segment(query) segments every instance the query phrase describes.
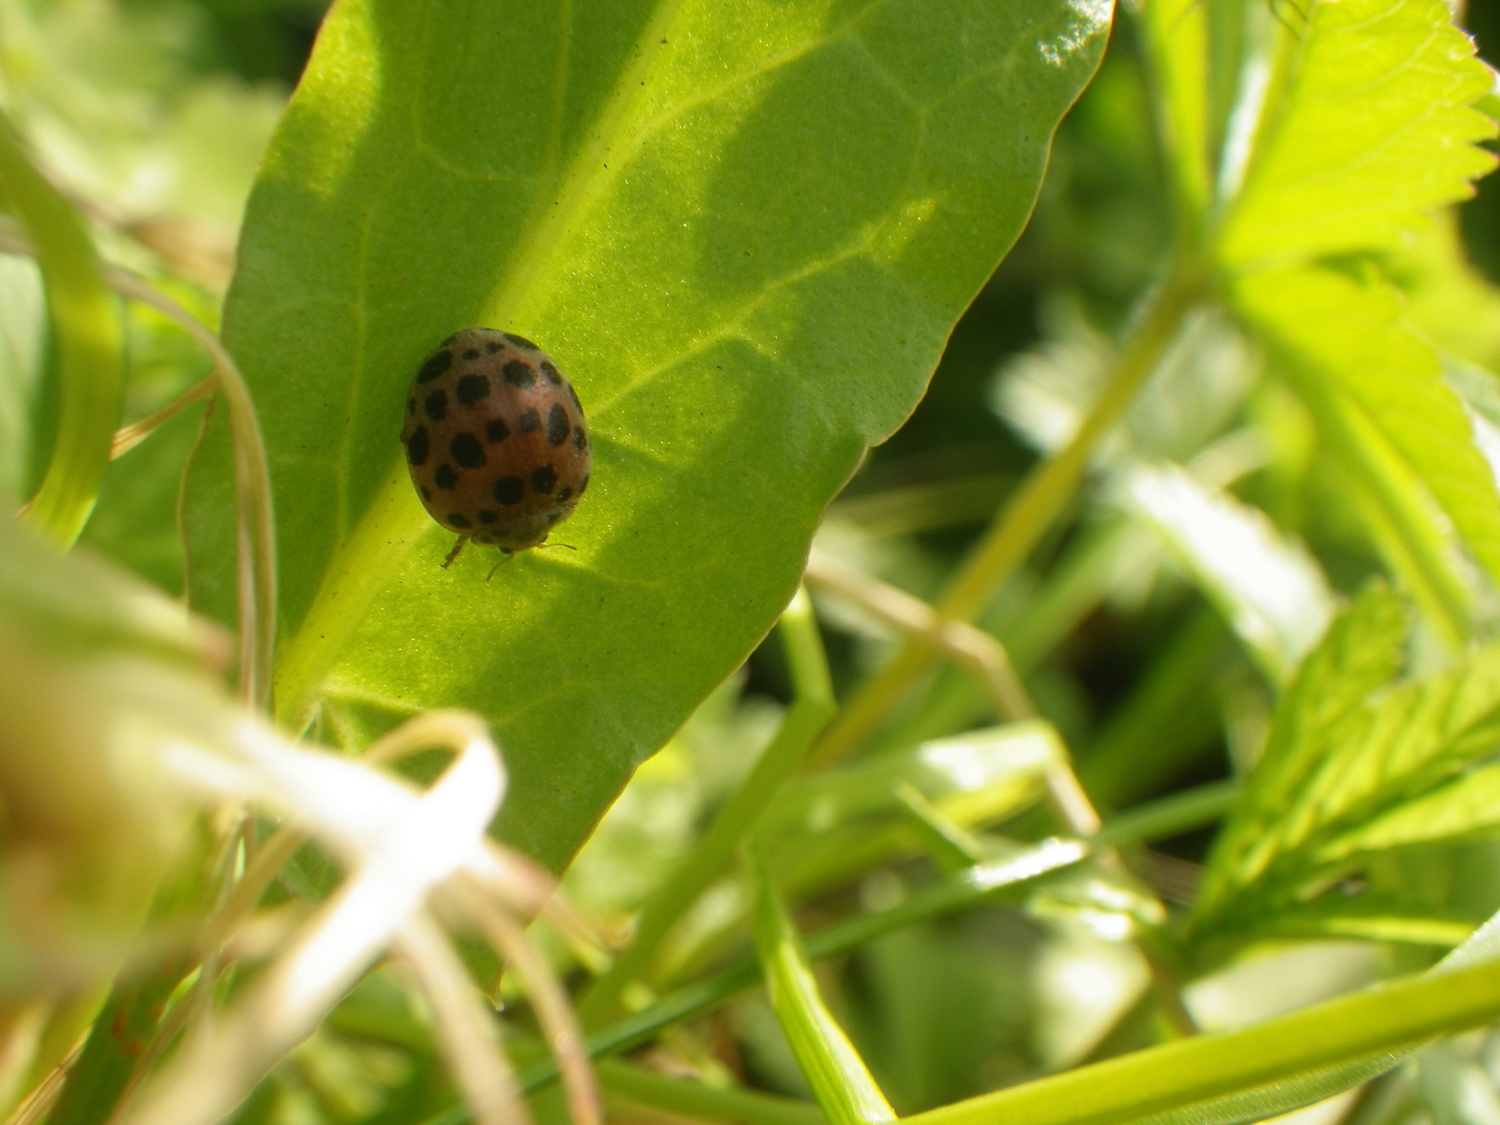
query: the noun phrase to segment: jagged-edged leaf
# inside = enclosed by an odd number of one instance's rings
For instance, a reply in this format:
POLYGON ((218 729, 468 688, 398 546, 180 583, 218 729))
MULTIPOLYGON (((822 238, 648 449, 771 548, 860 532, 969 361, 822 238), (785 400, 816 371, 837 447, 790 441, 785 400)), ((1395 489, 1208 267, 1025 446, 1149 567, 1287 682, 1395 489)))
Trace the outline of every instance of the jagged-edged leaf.
POLYGON ((1445 0, 1320 0, 1310 5, 1306 22, 1287 30, 1241 190, 1224 224, 1220 246, 1221 258, 1233 266, 1282 262, 1397 244, 1405 231, 1422 223, 1425 211, 1472 195, 1469 181, 1493 169, 1496 160, 1474 143, 1496 135, 1494 122, 1469 106, 1491 88, 1491 77, 1467 36, 1454 26, 1445 0))
MULTIPOLYGON (((1261 271, 1238 279, 1232 291, 1239 310, 1269 341, 1282 366, 1299 381, 1316 380, 1354 402, 1427 489, 1490 576, 1500 579, 1500 490, 1478 446, 1461 400, 1443 379, 1442 362, 1432 347, 1400 322, 1400 296, 1387 284, 1363 282, 1329 268, 1291 267, 1261 271)), ((1317 400, 1319 388, 1303 388, 1309 399, 1317 400)))
POLYGON ((1500 825, 1500 766, 1490 765, 1466 774, 1418 798, 1400 805, 1331 839, 1317 850, 1315 857, 1319 862, 1332 863, 1363 853, 1377 852, 1404 845, 1456 838, 1493 830, 1500 825))
MULTIPOLYGON (((1213 895, 1200 900, 1199 919, 1230 910, 1223 901, 1241 893, 1249 899, 1295 898, 1305 887, 1358 855, 1400 845, 1466 835, 1500 821, 1485 802, 1500 792, 1500 776, 1492 765, 1449 782, 1451 776, 1500 747, 1500 645, 1491 644, 1451 667, 1398 686, 1371 685, 1368 675, 1339 676, 1337 667, 1316 653, 1276 714, 1266 766, 1278 769, 1272 755, 1304 763, 1294 788, 1282 791, 1276 808, 1256 802, 1258 816, 1236 820, 1225 840, 1239 843, 1236 852, 1221 846, 1211 861, 1213 895), (1326 722, 1308 722, 1304 711, 1319 702, 1307 693, 1320 663, 1333 675, 1322 677, 1324 686, 1339 700, 1338 713, 1326 722), (1367 697, 1351 705, 1350 686, 1365 687, 1367 697)), ((1330 642, 1339 643, 1353 635, 1363 619, 1373 620, 1385 595, 1367 595, 1330 633, 1330 642)), ((1387 661, 1392 654, 1389 634, 1372 638, 1387 661)), ((1270 782, 1258 786, 1258 776, 1249 783, 1257 799, 1272 791, 1270 782)), ((1260 924, 1251 916, 1234 925, 1255 927, 1260 924)))
POLYGON ((1125 489, 1132 506, 1158 530, 1181 562, 1225 616, 1265 670, 1277 683, 1286 681, 1323 634, 1334 610, 1333 595, 1319 566, 1301 543, 1278 531, 1264 514, 1225 493, 1208 490, 1175 465, 1140 466, 1126 474, 1125 489))
POLYGON ((1320 644, 1306 660, 1279 703, 1265 751, 1211 854, 1196 909, 1200 915, 1210 913, 1227 893, 1256 877, 1270 858, 1256 847, 1317 769, 1331 732, 1357 711, 1367 696, 1390 681, 1400 667, 1407 620, 1400 600, 1385 587, 1368 588, 1350 608, 1333 622, 1320 644))
MULTIPOLYGON (((751 1, 728 8, 711 0, 587 0, 567 6, 516 0, 344 0, 332 9, 249 204, 224 330, 263 411, 281 529, 283 643, 276 673, 279 712, 294 723, 327 691, 381 716, 458 703, 486 714, 503 744, 512 782, 503 831, 549 863, 562 863, 629 773, 748 652, 792 594, 819 513, 870 444, 891 433, 918 400, 953 324, 1014 239, 1032 208, 1056 122, 1095 69, 1111 6, 1076 0, 751 1), (587 497, 556 538, 577 549, 524 553, 486 582, 494 557, 473 549, 445 572, 439 565, 451 539, 425 515, 407 479, 398 439, 407 386, 423 356, 456 327, 480 323, 515 331, 542 344, 576 386, 592 425, 596 464, 587 497)), ((228 464, 222 431, 211 434, 193 482, 188 517, 196 603, 223 615, 232 589, 228 464)))

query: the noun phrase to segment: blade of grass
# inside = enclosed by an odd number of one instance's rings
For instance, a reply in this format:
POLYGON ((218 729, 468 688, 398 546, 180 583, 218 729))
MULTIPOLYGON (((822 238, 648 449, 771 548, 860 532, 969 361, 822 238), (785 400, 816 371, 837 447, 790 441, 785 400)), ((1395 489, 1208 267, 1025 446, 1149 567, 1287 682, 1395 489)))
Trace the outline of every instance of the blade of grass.
POLYGON ((1239 1031, 1179 1040, 917 1115, 906 1120, 918 1125, 1103 1125, 1174 1111, 1360 1060, 1374 1053, 1394 1051, 1439 1035, 1482 1025, 1500 1016, 1500 962, 1492 961, 1438 975, 1412 977, 1305 1008, 1239 1031))
POLYGON ((579 1019, 585 1027, 597 1024, 610 1013, 624 988, 645 968, 669 930, 720 872, 833 714, 836 707, 826 660, 810 600, 804 589, 800 587, 779 621, 793 681, 794 700, 776 735, 742 785, 721 812, 701 842, 644 906, 637 922, 634 939, 578 1004, 579 1019))
POLYGON ((87 229, 75 208, 34 168, 8 119, 0 115, 0 200, 22 220, 35 246, 57 348, 61 406, 52 456, 40 488, 26 509, 24 520, 60 546, 70 547, 88 521, 99 492, 123 409, 122 334, 120 320, 87 229))
POLYGON ((756 859, 754 865, 759 887, 756 922, 756 945, 772 1005, 786 1039, 812 1091, 832 1125, 857 1125, 895 1120, 896 1115, 857 1052, 824 1003, 806 953, 764 863, 756 859))

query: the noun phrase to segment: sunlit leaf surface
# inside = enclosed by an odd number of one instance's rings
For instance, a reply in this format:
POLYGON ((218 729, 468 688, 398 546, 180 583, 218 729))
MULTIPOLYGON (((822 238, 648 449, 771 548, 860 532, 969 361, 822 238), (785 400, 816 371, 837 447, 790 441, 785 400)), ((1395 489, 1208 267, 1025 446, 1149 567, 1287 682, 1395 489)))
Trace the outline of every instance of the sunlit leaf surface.
POLYGON ((1292 32, 1299 42, 1282 56, 1287 72, 1274 78, 1241 193, 1224 229, 1222 255, 1235 265, 1276 262, 1397 244, 1403 233, 1426 222, 1423 212, 1472 195, 1469 181, 1494 167, 1494 158, 1473 143, 1494 136, 1495 124, 1469 105, 1490 89, 1492 80, 1467 37, 1452 25, 1450 9, 1442 0, 1341 0, 1310 5, 1310 20, 1292 32))
MULTIPOLYGON (((225 327, 264 412, 281 529, 283 597, 277 704, 291 721, 324 691, 391 716, 456 703, 485 712, 500 736, 515 783, 503 817, 510 835, 550 862, 562 862, 627 775, 750 650, 792 592, 818 514, 870 443, 886 436, 916 403, 955 320, 1017 234, 1033 202, 1056 120, 1095 68, 1110 5, 1082 0, 965 0, 936 11, 927 2, 647 3, 413 5, 393 0, 342 3, 331 15, 252 198, 225 327), (554 537, 577 549, 523 554, 485 583, 494 553, 472 549, 447 572, 438 567, 451 539, 424 515, 406 479, 397 442, 407 385, 420 359, 451 330, 480 322, 536 339, 575 383, 593 426, 596 466, 586 502, 554 537)), ((197 602, 225 616, 230 592, 223 434, 200 462, 189 508, 197 602)))

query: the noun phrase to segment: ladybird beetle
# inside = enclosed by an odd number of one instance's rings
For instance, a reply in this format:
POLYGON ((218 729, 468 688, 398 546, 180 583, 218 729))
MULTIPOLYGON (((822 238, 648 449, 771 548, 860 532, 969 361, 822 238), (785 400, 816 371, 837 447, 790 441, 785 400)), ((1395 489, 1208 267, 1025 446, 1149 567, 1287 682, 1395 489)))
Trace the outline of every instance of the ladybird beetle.
POLYGON ((476 326, 453 333, 422 363, 409 388, 402 437, 411 478, 427 511, 439 524, 461 536, 443 564, 448 567, 468 540, 498 547, 505 556, 543 544, 552 529, 570 515, 589 484, 592 450, 581 404, 571 385, 541 349, 524 337, 476 326))

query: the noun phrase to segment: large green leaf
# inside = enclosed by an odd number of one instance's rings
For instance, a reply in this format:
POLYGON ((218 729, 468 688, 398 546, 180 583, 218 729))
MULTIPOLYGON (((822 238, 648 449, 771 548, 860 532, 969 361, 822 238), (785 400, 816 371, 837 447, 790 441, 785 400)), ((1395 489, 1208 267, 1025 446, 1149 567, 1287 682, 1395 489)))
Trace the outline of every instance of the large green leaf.
MULTIPOLYGON (((1034 201, 1054 125, 1095 67, 1111 10, 1106 0, 745 0, 588 0, 575 4, 350 0, 333 8, 252 196, 224 328, 264 413, 281 529, 283 643, 277 669, 278 711, 291 722, 328 694, 379 715, 459 703, 487 714, 502 740, 514 782, 503 818, 507 834, 549 862, 561 863, 630 772, 752 648, 790 596, 821 509, 870 444, 891 433, 918 400, 954 322, 1018 233, 1034 201), (438 567, 448 543, 411 494, 396 441, 407 384, 422 356, 454 328, 477 322, 512 329, 541 342, 576 385, 594 428, 596 464, 589 496, 558 537, 577 550, 522 554, 485 583, 493 559, 473 549, 447 572, 438 567)), ((222 432, 211 436, 193 483, 190 519, 195 598, 224 617, 231 588, 228 466, 222 432)))

